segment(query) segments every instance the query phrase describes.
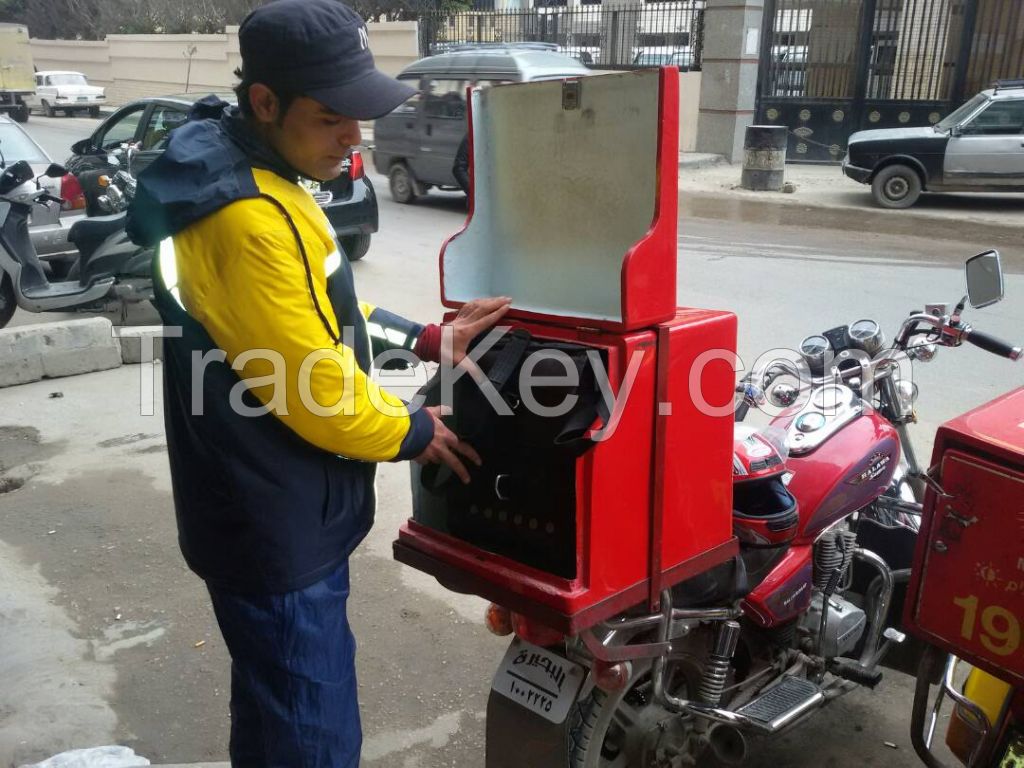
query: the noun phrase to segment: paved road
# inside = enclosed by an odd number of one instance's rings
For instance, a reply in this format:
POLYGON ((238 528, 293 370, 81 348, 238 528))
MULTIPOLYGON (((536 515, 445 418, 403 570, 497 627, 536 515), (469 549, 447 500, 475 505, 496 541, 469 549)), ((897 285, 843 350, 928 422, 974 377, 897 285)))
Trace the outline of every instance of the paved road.
MULTIPOLYGON (((177 554, 161 418, 140 415, 140 369, 123 370, 0 390, 0 467, 25 480, 24 487, 0 498, 0 662, 0 766, 16 765, 73 746, 113 742, 128 744, 157 763, 223 759, 227 727, 227 658, 201 588, 177 554)), ((480 600, 454 595, 390 559, 390 542, 409 509, 407 469, 385 464, 378 479, 379 511, 375 530, 353 559, 353 622, 360 641, 360 674, 367 768, 477 768, 482 764, 483 716, 489 679, 504 646, 482 628, 480 600)), ((890 333, 904 314, 928 301, 957 299, 963 290, 960 260, 977 248, 947 241, 704 218, 685 218, 680 222, 679 299, 682 304, 733 309, 740 317, 740 354, 746 361, 768 348, 798 343, 802 336, 863 317, 876 317, 890 333)), ((917 765, 908 744, 909 681, 892 675, 877 693, 856 692, 779 742, 759 748, 749 765, 759 768, 852 768, 864 765, 910 768, 917 765)), ((383 179, 374 177, 381 194, 381 232, 355 273, 363 297, 424 321, 439 316, 437 251, 444 238, 459 227, 466 213, 455 195, 432 195, 414 207, 391 203, 383 179)), ((935 361, 914 371, 921 390, 921 448, 938 422, 1024 381, 1024 370, 971 348, 943 350, 935 361)), ((1008 248, 1007 301, 969 317, 981 327, 1009 338, 1024 338, 1024 254, 1019 246, 1008 248)), ((59 133, 79 122, 87 134, 89 120, 32 118, 31 128, 59 133)))
POLYGON ((28 124, 22 125, 51 157, 56 162, 63 163, 71 153, 70 148, 73 143, 90 135, 102 120, 85 117, 67 117, 59 116, 50 118, 33 113, 28 124))

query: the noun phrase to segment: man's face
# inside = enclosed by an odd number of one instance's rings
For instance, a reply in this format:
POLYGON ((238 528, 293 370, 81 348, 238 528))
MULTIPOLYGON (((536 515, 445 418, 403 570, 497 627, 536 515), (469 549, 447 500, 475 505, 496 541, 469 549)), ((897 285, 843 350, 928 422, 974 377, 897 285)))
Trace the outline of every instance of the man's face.
POLYGON ((292 167, 306 177, 320 181, 332 180, 341 174, 343 162, 353 147, 362 143, 358 120, 339 115, 309 97, 295 98, 282 120, 276 98, 264 87, 256 84, 251 95, 254 111, 269 143, 292 167))

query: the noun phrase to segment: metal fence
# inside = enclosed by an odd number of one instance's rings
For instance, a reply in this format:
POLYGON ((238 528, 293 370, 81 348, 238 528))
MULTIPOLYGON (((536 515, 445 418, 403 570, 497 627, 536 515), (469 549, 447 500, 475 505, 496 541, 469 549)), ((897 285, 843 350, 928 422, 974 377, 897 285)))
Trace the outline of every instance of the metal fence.
POLYGON ((762 92, 763 96, 840 99, 858 96, 871 100, 959 101, 999 79, 1024 76, 1024 3, 1019 0, 828 0, 768 0, 770 49, 763 58, 762 92))
POLYGON ((433 55, 465 46, 485 44, 542 43, 577 58, 588 66, 601 69, 631 69, 668 65, 685 70, 699 70, 703 40, 703 14, 706 0, 682 0, 675 2, 650 2, 640 5, 609 6, 588 4, 574 7, 551 5, 523 10, 469 11, 456 13, 428 12, 419 17, 421 56, 433 55))
POLYGON ((964 79, 964 95, 969 96, 979 90, 990 87, 996 79, 1024 78, 1024 4, 1018 0, 978 0, 975 6, 966 10, 964 26, 970 39, 970 56, 964 79))
POLYGON ((867 128, 933 124, 969 97, 998 79, 1024 76, 1024 0, 765 0, 757 121, 772 124, 785 124, 791 129, 791 157, 820 161, 836 161, 841 157, 851 132, 867 128))
POLYGON ((951 75, 959 52, 960 4, 955 0, 833 0, 827 4, 816 0, 776 0, 768 54, 762 92, 764 96, 838 99, 853 98, 860 89, 867 99, 945 100, 950 97, 953 84, 951 75))

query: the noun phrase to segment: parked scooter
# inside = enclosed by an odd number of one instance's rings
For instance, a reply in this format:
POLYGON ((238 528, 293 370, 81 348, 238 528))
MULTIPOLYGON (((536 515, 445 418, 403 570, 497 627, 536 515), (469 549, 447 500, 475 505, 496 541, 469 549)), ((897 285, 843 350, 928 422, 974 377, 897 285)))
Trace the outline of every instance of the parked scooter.
MULTIPOLYGON (((134 191, 134 181, 127 172, 120 171, 113 178, 105 177, 106 190, 101 203, 111 215, 86 218, 75 223, 69 233, 69 239, 79 253, 66 278, 58 282, 50 282, 32 245, 28 231, 28 221, 34 202, 62 202, 42 189, 37 178, 33 189, 27 182, 33 181, 33 172, 26 162, 18 162, 6 168, 0 176, 0 329, 7 324, 18 307, 30 312, 104 311, 120 308, 123 316, 128 305, 152 299, 152 249, 142 249, 131 242, 125 233, 126 208, 134 191)), ((57 179, 67 173, 63 167, 53 163, 43 175, 57 179)))
POLYGON ((911 448, 906 426, 915 421, 916 387, 906 374, 909 361, 930 362, 939 346, 956 347, 966 342, 1015 361, 1024 356, 1021 349, 974 329, 961 318, 967 302, 978 308, 1002 298, 999 255, 992 250, 967 262, 969 295, 953 309, 935 304, 908 316, 888 346, 876 321, 862 320, 806 338, 792 360, 777 360, 740 382, 739 422, 753 404, 773 403, 781 411, 764 431, 738 423, 734 451, 734 532, 741 544, 738 557, 661 593, 661 612, 652 614, 643 605, 568 639, 492 604, 486 623, 497 634, 517 633, 495 681, 512 680, 524 664, 547 671, 554 682, 547 692, 519 703, 493 692, 488 710, 487 767, 678 768, 714 759, 729 766, 743 763, 750 736, 776 736, 794 727, 830 702, 856 688, 873 688, 881 681, 883 665, 913 672, 924 646, 900 632, 900 612, 921 521, 923 490, 929 478, 911 448), (562 679, 586 679, 581 687, 564 686, 572 702, 559 702, 562 679), (1000 285, 999 297, 983 295, 984 275, 1000 285), (569 710, 564 724, 549 715, 569 710))

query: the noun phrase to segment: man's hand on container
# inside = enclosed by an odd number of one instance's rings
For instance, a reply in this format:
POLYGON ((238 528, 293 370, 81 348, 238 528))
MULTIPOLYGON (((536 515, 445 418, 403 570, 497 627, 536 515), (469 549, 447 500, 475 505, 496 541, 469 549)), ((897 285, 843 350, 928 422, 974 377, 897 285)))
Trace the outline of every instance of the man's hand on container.
POLYGON ((447 410, 442 411, 442 407, 436 406, 423 409, 432 415, 434 422, 434 436, 427 448, 414 460, 420 464, 436 463, 448 466, 460 479, 464 483, 470 483, 470 475, 461 458, 468 459, 478 466, 482 463, 480 456, 472 446, 464 442, 442 422, 441 417, 447 410))
POLYGON ((472 300, 463 305, 453 320, 442 327, 441 359, 456 367, 466 356, 470 342, 479 335, 497 324, 510 308, 512 300, 507 297, 494 297, 472 300))

